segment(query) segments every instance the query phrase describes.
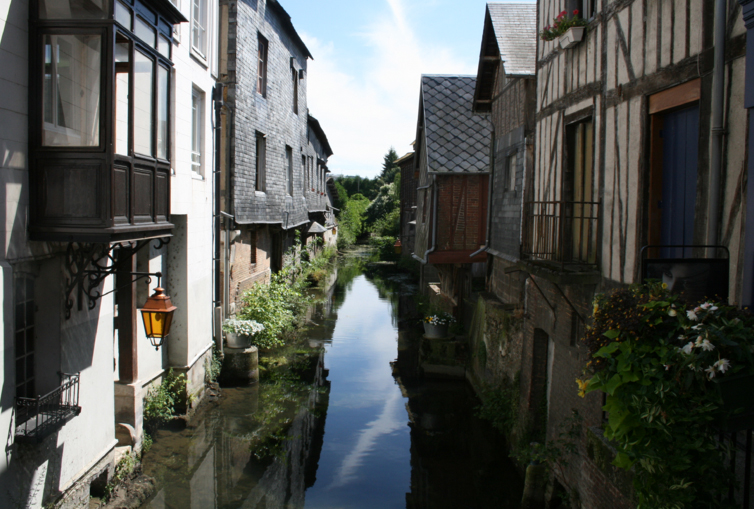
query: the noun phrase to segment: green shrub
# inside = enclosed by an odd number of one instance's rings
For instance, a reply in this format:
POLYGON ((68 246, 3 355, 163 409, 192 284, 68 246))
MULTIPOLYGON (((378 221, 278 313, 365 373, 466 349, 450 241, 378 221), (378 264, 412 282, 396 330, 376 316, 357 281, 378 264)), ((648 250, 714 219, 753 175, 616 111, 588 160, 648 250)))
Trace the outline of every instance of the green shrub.
POLYGON ((158 428, 173 418, 176 414, 176 406, 185 405, 187 402, 186 390, 187 382, 185 374, 175 375, 171 367, 160 385, 150 388, 144 400, 144 412, 143 417, 144 429, 151 434, 158 428))

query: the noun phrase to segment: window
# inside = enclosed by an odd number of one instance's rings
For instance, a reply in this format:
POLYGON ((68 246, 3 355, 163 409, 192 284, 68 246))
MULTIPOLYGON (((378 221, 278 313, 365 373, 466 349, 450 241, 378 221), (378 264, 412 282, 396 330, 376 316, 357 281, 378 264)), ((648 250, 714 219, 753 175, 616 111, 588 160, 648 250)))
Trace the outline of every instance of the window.
POLYGON ((207 53, 206 48, 208 39, 207 34, 208 0, 192 0, 191 43, 192 50, 198 53, 201 57, 206 58, 207 53))
POLYGON ((256 133, 256 174, 255 187, 256 191, 265 191, 266 169, 266 136, 260 133, 256 133))
POLYGON ((292 148, 287 145, 285 151, 286 157, 287 179, 287 191, 288 195, 293 196, 293 164, 292 160, 293 158, 292 152, 292 148))
POLYGON ((153 84, 154 62, 150 57, 139 50, 134 52, 134 93, 135 97, 134 106, 134 151, 138 153, 151 156, 153 152, 152 134, 153 126, 153 84))
MULTIPOLYGON (((176 42, 180 42, 180 23, 173 25, 173 40, 176 42)), ((170 0, 173 5, 180 11, 181 11, 181 0, 170 0)))
POLYGON ((593 156, 593 145, 594 129, 592 119, 588 119, 566 126, 566 166, 563 178, 563 205, 565 209, 565 216, 569 218, 563 226, 566 242, 569 237, 571 246, 564 246, 572 260, 587 263, 594 263, 596 259, 596 237, 597 229, 595 225, 598 207, 594 199, 593 156))
POLYGON ((16 384, 16 397, 36 397, 35 370, 35 349, 34 326, 35 311, 34 292, 34 280, 30 277, 21 276, 16 278, 14 282, 15 288, 15 320, 14 324, 15 342, 16 384))
POLYGON ((43 122, 43 145, 47 146, 90 147, 99 145, 100 105, 100 81, 102 61, 102 36, 80 34, 78 35, 44 35, 43 122))
POLYGON ((296 69, 292 67, 291 71, 292 77, 292 91, 293 95, 292 102, 293 113, 298 115, 298 73, 296 69))
POLYGON ((260 34, 258 34, 258 70, 257 93, 266 98, 267 86, 267 71, 268 49, 268 41, 260 34))
POLYGON ((594 16, 595 12, 595 0, 567 0, 566 5, 566 10, 569 16, 573 13, 574 9, 579 11, 579 16, 585 19, 589 20, 594 16))
POLYGON ((204 113, 204 93, 194 88, 192 91, 192 151, 191 155, 192 159, 192 168, 197 174, 202 175, 202 169, 203 135, 204 127, 203 123, 204 113))
POLYGON ((302 169, 304 177, 304 191, 306 191, 307 183, 308 179, 307 170, 307 157, 303 154, 301 158, 302 160, 302 169))
POLYGON ((516 187, 516 181, 517 159, 517 153, 513 152, 512 154, 508 155, 507 160, 507 169, 506 190, 510 191, 514 191, 516 187))

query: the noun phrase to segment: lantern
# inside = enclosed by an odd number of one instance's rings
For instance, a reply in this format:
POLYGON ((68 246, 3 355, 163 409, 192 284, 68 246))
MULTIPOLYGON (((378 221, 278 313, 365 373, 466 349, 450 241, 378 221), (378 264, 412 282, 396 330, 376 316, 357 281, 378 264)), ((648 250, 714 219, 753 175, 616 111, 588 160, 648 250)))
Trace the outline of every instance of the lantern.
POLYGON ((151 343, 157 351, 169 333, 174 311, 177 309, 172 303, 169 296, 163 294, 164 289, 160 288, 156 288, 154 294, 148 298, 141 311, 144 324, 145 332, 151 343))
POLYGON ((394 250, 396 254, 401 254, 402 250, 402 244, 399 238, 394 244, 394 250))

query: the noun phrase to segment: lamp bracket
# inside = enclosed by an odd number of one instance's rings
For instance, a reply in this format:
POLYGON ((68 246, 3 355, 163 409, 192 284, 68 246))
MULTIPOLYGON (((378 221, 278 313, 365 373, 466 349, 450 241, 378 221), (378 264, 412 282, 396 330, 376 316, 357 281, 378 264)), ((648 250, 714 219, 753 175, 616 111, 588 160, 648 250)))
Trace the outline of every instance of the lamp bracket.
MULTIPOLYGON (((78 309, 82 311, 84 294, 87 298, 89 311, 94 309, 98 300, 113 291, 101 294, 99 289, 100 285, 108 276, 123 271, 131 256, 155 240, 154 249, 158 250, 170 243, 171 237, 107 244, 69 243, 67 247, 65 262, 67 274, 65 290, 65 318, 69 320, 74 303, 73 290, 77 290, 76 300, 78 304, 78 309), (116 257, 116 250, 124 249, 130 256, 116 257)), ((151 280, 150 276, 162 277, 161 273, 128 272, 138 277, 131 283, 147 277, 151 280)))

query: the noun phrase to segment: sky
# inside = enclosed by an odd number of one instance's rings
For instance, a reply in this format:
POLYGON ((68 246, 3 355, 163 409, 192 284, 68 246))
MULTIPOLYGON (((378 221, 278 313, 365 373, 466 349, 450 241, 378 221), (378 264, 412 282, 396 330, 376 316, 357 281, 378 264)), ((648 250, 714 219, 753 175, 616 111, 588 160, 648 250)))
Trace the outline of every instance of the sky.
POLYGON ((290 15, 294 26, 315 59, 308 63, 307 97, 310 113, 320 121, 334 153, 327 164, 333 174, 356 175, 373 178, 380 173, 384 156, 392 146, 400 156, 412 151, 418 113, 421 74, 461 74, 476 75, 483 28, 486 2, 481 0, 321 0, 280 0, 281 4, 290 15))

